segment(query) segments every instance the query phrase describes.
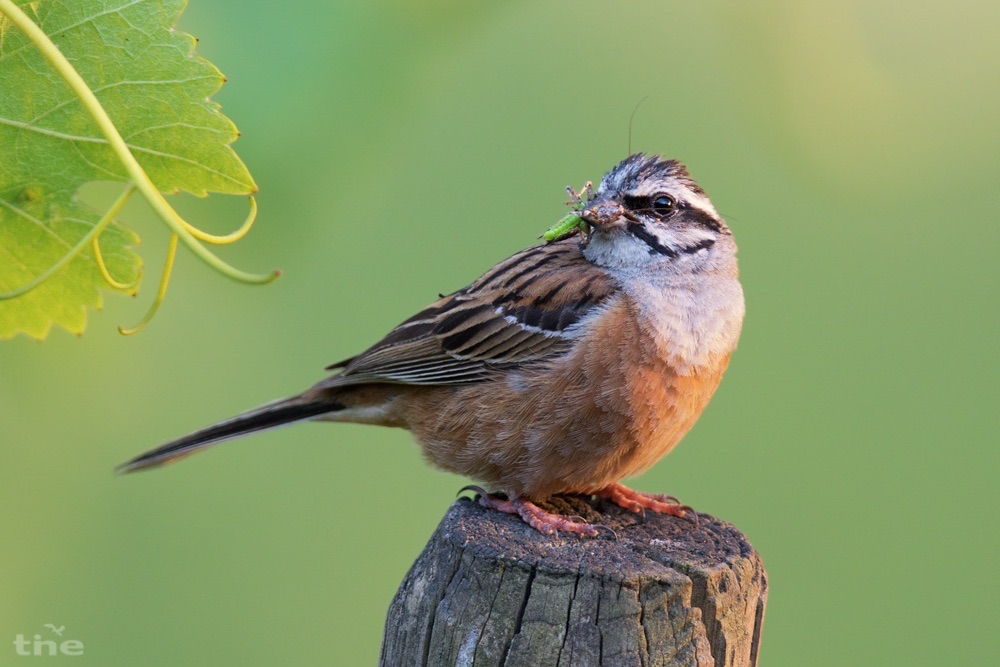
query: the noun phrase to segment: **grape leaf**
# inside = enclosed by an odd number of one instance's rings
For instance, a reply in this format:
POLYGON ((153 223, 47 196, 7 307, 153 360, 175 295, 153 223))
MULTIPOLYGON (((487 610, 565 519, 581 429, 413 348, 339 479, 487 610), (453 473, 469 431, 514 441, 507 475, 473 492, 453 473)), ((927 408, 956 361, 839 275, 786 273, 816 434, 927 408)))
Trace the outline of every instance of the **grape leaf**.
MULTIPOLYGON (((195 39, 172 29, 187 0, 41 0, 13 1, 46 34, 89 87, 148 178, 160 193, 186 191, 202 197, 212 192, 247 195, 257 191, 253 179, 230 145, 239 136, 235 126, 210 99, 225 79, 211 63, 193 54, 195 39)), ((84 103, 29 37, 9 20, 0 2, 0 78, 0 292, 10 292, 33 281, 63 259, 105 215, 78 202, 75 194, 84 183, 98 181, 135 182, 84 103)), ((90 244, 31 291, 0 301, 0 340, 21 332, 40 339, 47 335, 53 323, 80 334, 85 327, 87 306, 101 306, 101 289, 133 292, 142 260, 131 249, 139 237, 114 220, 99 233, 100 250, 108 272, 120 286, 107 283, 90 244)))

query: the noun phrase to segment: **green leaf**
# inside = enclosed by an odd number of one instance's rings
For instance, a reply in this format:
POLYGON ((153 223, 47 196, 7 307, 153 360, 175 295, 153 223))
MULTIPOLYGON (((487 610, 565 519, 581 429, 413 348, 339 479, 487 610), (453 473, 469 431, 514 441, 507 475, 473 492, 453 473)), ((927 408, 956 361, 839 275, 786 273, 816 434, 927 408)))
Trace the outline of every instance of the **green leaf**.
MULTIPOLYGON (((248 195, 257 190, 251 175, 229 145, 239 136, 235 126, 210 99, 225 79, 211 63, 192 54, 196 40, 171 28, 186 4, 184 0, 42 0, 35 2, 0 0, 0 291, 9 293, 30 283, 63 260, 88 232, 93 232, 105 212, 90 210, 75 198, 80 187, 90 181, 114 181, 142 187, 143 175, 156 187, 142 193, 157 208, 150 194, 186 191, 201 196, 211 192, 248 195), (39 47, 13 20, 12 4, 20 7, 62 53, 95 96, 128 150, 116 151, 92 111, 39 47), (141 168, 131 170, 121 153, 130 153, 141 168)), ((77 334, 84 330, 87 306, 101 306, 101 288, 132 292, 140 270, 140 258, 130 249, 139 239, 114 220, 99 235, 101 252, 111 278, 126 285, 111 286, 103 277, 90 243, 38 286, 12 298, 0 300, 0 338, 10 338, 19 331, 43 339, 54 322, 77 334)), ((188 225, 178 218, 173 222, 158 210, 180 238, 206 260, 207 251, 177 225, 188 225)), ((176 215, 164 201, 160 208, 176 215)))
MULTIPOLYGON (((0 191, 0 290, 7 291, 27 284, 44 273, 69 252, 86 233, 94 228, 101 216, 73 199, 72 191, 46 192, 37 186, 16 192, 0 191)), ((86 306, 101 307, 100 287, 105 285, 89 247, 32 290, 13 299, 0 301, 0 338, 10 338, 19 331, 38 339, 46 338, 52 322, 76 333, 82 333, 86 324, 86 306)), ((111 224, 102 232, 100 240, 103 257, 111 276, 124 283, 133 283, 138 279, 139 259, 128 247, 138 242, 136 235, 122 226, 111 224)))

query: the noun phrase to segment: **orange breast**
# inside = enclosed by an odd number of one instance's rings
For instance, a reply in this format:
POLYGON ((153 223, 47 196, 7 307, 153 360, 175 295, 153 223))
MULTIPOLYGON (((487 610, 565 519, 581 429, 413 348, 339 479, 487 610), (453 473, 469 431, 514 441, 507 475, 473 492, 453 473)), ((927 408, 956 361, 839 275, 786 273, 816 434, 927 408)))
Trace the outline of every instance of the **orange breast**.
POLYGON ((559 492, 591 492, 648 468, 678 443, 696 421, 718 385, 729 359, 729 351, 683 376, 678 375, 638 324, 632 306, 622 298, 612 304, 570 354, 550 366, 506 372, 495 380, 462 387, 418 387, 400 397, 399 411, 405 426, 412 431, 430 461, 441 468, 475 478, 505 492, 537 499, 559 492))
POLYGON ((709 402, 720 382, 729 360, 729 353, 712 360, 710 365, 695 368, 687 375, 677 375, 665 361, 658 359, 637 371, 629 383, 631 403, 634 407, 632 425, 636 435, 623 459, 620 471, 622 477, 638 474, 649 468, 672 449, 694 425, 709 402))

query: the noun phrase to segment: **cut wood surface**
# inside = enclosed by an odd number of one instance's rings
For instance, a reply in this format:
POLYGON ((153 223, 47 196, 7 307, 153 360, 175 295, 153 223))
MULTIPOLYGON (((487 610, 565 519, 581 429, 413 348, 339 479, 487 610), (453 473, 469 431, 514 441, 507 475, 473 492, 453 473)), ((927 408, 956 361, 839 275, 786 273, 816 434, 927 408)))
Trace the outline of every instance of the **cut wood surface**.
POLYGON ((572 496, 553 499, 545 508, 608 527, 595 539, 569 535, 545 536, 513 516, 486 509, 465 498, 454 503, 399 588, 388 612, 380 664, 386 667, 444 666, 515 667, 608 665, 745 667, 757 664, 768 584, 760 557, 735 527, 703 513, 697 522, 658 514, 635 515, 604 501, 572 496))

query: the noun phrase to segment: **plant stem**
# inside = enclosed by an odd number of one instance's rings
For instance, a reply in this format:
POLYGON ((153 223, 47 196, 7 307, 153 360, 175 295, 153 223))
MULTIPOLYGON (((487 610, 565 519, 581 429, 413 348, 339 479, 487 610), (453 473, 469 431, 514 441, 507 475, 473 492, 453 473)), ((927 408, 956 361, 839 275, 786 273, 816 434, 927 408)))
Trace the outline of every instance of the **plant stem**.
MULTIPOLYGON (((11 22, 24 33, 67 83, 93 118, 112 149, 126 170, 135 186, 172 231, 200 259, 216 270, 231 278, 242 282, 259 284, 271 282, 280 275, 277 271, 270 274, 254 274, 242 271, 228 264, 206 249, 188 230, 189 226, 171 206, 157 189, 129 149, 112 121, 85 81, 39 26, 34 23, 12 0, 0 0, 0 13, 6 15, 11 22)), ((50 275, 50 270, 44 276, 50 275)))
POLYGON ((15 298, 31 291, 72 260, 90 243, 97 238, 118 213, 134 190, 135 186, 129 186, 117 199, 97 224, 80 239, 75 245, 52 266, 44 272, 23 286, 7 292, 0 293, 0 301, 15 298))

